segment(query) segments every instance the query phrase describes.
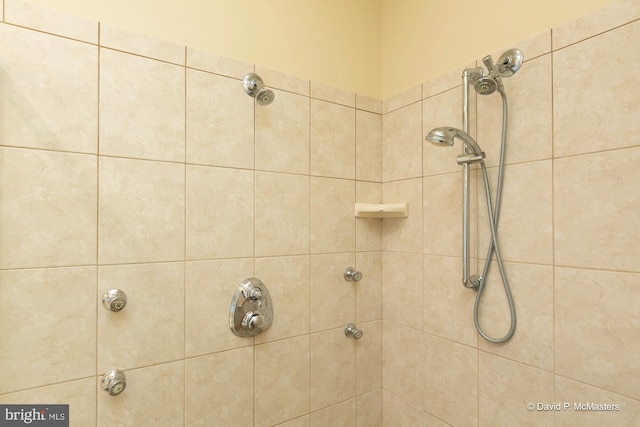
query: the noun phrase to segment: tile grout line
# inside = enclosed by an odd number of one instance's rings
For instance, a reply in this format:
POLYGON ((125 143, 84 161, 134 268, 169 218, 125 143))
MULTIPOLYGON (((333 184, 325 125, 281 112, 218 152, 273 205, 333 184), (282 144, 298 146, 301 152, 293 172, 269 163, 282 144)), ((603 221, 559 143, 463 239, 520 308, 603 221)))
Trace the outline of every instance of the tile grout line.
POLYGON ((187 359, 186 361, 187 351, 186 345, 187 337, 187 271, 187 180, 187 142, 188 136, 187 127, 188 113, 187 115, 188 105, 188 80, 187 57, 188 51, 186 45, 184 48, 184 125, 184 148, 183 152, 184 158, 184 169, 183 176, 184 180, 183 189, 183 201, 184 205, 183 210, 183 260, 182 264, 183 292, 183 358, 183 426, 187 426, 187 359))

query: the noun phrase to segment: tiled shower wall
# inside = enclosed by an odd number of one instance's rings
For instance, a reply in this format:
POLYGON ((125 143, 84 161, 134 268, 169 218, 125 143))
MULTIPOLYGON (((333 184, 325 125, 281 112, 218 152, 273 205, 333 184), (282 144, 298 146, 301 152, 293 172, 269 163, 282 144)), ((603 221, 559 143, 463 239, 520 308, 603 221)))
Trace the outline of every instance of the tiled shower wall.
POLYGON ((0 34, 0 403, 69 403, 72 426, 298 426, 381 426, 381 221, 354 219, 354 201, 379 202, 381 195, 381 102, 193 49, 162 42, 54 12, 16 0, 4 0, 0 34), (272 328, 256 338, 236 338, 228 328, 228 308, 237 284, 251 275, 261 278, 270 290, 276 312, 272 328), (256 106, 240 87, 244 73, 257 71, 277 95, 270 106, 256 106), (125 369, 129 385, 121 395, 113 398, 99 388, 99 375, 113 368, 125 369), (129 303, 121 313, 112 313, 101 307, 101 295, 112 287, 125 291, 129 303), (365 273, 358 285, 344 281, 342 271, 351 264, 365 273), (353 321, 365 332, 361 340, 346 339, 342 328, 353 321))
MULTIPOLYGON (((383 417, 385 426, 633 426, 640 420, 640 254, 640 95, 637 70, 640 66, 640 1, 618 2, 594 14, 552 30, 517 45, 527 58, 518 74, 504 80, 509 102, 509 120, 502 210, 500 215, 498 237, 517 309, 518 327, 512 340, 503 345, 488 344, 475 332, 472 314, 475 294, 461 285, 461 171, 455 160, 462 147, 440 148, 423 141, 430 129, 440 126, 461 127, 461 69, 384 102, 383 115, 383 202, 409 201, 410 213, 406 220, 383 220, 383 417), (619 411, 574 411, 574 403, 619 405, 619 411), (539 410, 538 404, 570 403, 570 410, 539 410)), ((502 113, 500 96, 472 96, 471 132, 487 155, 487 165, 495 196, 502 113)), ((480 313, 481 324, 492 337, 504 336, 509 326, 509 314, 496 263, 492 264, 480 313)), ((472 274, 482 269, 490 237, 481 174, 477 169, 473 175, 471 248, 474 259, 472 274)))

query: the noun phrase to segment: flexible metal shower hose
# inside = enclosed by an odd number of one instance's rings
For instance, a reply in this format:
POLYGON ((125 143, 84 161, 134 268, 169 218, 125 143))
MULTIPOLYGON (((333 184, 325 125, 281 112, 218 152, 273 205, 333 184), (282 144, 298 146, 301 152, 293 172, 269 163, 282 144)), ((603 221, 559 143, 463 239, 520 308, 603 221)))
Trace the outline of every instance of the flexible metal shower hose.
POLYGON ((492 207, 490 190, 487 171, 484 161, 481 162, 487 205, 488 216, 492 237, 490 243, 481 278, 477 291, 474 307, 474 320, 475 326, 479 334, 486 340, 493 343, 502 343, 508 341, 514 334, 516 327, 516 313, 515 306, 501 257, 498 242, 496 229, 498 225, 501 202, 505 151, 507 130, 507 99, 504 91, 500 86, 499 91, 502 98, 503 106, 503 117, 501 146, 496 194, 495 212, 492 207), (498 266, 504 287, 509 306, 511 319, 510 328, 506 335, 500 338, 494 338, 487 335, 483 330, 480 324, 478 314, 481 297, 484 289, 492 255, 495 251, 498 266))

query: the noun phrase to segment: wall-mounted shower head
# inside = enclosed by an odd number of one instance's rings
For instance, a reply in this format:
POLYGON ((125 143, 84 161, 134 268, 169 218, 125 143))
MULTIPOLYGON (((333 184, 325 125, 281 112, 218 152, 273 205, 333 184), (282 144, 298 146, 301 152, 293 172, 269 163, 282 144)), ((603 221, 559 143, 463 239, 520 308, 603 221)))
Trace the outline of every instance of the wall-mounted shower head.
POLYGON ((264 82, 261 77, 253 73, 249 73, 244 76, 242 83, 242 86, 245 92, 255 99, 258 104, 264 106, 268 105, 274 100, 275 96, 273 91, 265 87, 264 82))
POLYGON ((451 127, 440 127, 431 130, 426 137, 426 140, 436 145, 444 145, 453 146, 455 137, 460 138, 474 155, 484 157, 484 153, 473 138, 465 132, 459 129, 451 127))
POLYGON ((494 93, 498 87, 498 83, 496 78, 489 76, 485 76, 478 79, 474 82, 474 87, 477 92, 482 95, 488 95, 494 93))

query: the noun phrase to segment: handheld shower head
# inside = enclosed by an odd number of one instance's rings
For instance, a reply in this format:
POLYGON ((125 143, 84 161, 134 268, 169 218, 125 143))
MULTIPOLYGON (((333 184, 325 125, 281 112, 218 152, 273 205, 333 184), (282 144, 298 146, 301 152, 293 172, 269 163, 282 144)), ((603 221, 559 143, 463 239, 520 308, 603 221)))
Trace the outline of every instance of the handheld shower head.
POLYGON ((478 156, 485 157, 484 153, 474 139, 467 133, 459 129, 451 127, 440 127, 431 130, 426 137, 426 140, 436 145, 446 146, 454 146, 454 139, 457 137, 461 139, 474 156, 478 156))
POLYGON ((242 86, 245 92, 249 95, 254 98, 259 105, 265 106, 270 104, 273 100, 275 96, 273 91, 265 87, 264 82, 261 77, 253 73, 249 73, 244 76, 242 83, 242 86))
POLYGON ((503 53, 499 58, 495 69, 498 74, 503 77, 508 77, 514 74, 519 70, 522 65, 524 58, 522 51, 518 49, 510 49, 503 53))

